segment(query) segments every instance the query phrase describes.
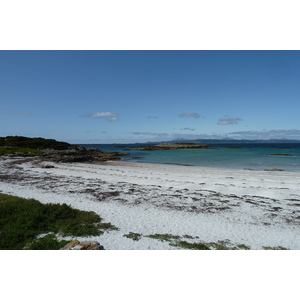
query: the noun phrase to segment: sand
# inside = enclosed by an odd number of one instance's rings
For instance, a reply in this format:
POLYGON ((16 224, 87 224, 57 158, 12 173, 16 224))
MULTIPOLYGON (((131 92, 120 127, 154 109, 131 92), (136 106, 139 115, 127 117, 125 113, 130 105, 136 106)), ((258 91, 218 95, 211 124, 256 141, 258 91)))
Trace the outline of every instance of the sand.
POLYGON ((27 198, 34 198, 43 203, 66 203, 75 208, 98 213, 105 222, 109 222, 118 227, 119 231, 111 231, 95 237, 77 239, 98 241, 107 250, 132 250, 136 249, 155 250, 179 250, 180 248, 170 245, 170 241, 160 241, 146 236, 157 234, 168 234, 180 236, 180 240, 190 242, 218 243, 222 241, 234 247, 241 244, 245 245, 251 249, 260 249, 279 246, 289 249, 300 249, 300 238, 299 234, 300 222, 300 172, 284 171, 257 171, 169 165, 148 164, 113 161, 97 164, 40 162, 37 158, 15 158, 1 157, 0 162, 0 192, 27 198), (125 236, 131 232, 138 233, 141 238, 137 241, 125 236))

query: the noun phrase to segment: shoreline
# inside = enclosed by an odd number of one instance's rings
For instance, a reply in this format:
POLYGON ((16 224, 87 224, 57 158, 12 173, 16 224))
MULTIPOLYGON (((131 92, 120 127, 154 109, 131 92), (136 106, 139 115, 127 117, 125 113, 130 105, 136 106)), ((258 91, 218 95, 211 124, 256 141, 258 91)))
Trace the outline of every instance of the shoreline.
POLYGON ((172 163, 161 163, 147 162, 143 162, 132 160, 134 161, 128 160, 121 160, 123 159, 116 161, 106 161, 109 162, 122 162, 126 163, 139 164, 144 165, 142 164, 149 165, 147 164, 160 166, 161 165, 168 165, 181 166, 192 167, 210 169, 214 169, 214 170, 218 169, 223 170, 235 170, 256 171, 254 172, 261 171, 279 171, 300 173, 300 170, 290 169, 269 168, 267 169, 258 169, 241 167, 237 167, 233 168, 217 166, 215 167, 210 166, 192 165, 188 164, 172 163))
POLYGON ((179 250, 168 242, 147 237, 151 235, 164 234, 180 236, 181 240, 193 243, 202 241, 208 243, 229 240, 233 245, 244 244, 253 249, 261 249, 265 246, 270 247, 280 246, 290 249, 300 249, 300 238, 298 234, 300 225, 300 188, 298 184, 300 180, 300 173, 288 171, 274 172, 228 169, 221 169, 193 166, 142 163, 138 162, 110 161, 95 164, 89 163, 65 163, 41 162, 36 159, 7 158, 0 159, 1 173, 0 190, 4 193, 27 198, 34 198, 43 203, 66 203, 75 208, 94 211, 105 220, 120 228, 120 230, 91 238, 100 242, 106 250, 121 249, 170 249, 179 250), (141 234, 141 239, 136 241, 126 237, 131 232, 141 234))

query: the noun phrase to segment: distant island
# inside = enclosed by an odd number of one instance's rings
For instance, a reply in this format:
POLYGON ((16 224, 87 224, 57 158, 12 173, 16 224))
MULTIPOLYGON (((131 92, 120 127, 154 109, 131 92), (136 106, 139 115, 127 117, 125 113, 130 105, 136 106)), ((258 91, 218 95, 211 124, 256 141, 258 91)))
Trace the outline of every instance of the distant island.
POLYGON ((205 144, 189 143, 188 143, 184 142, 186 143, 163 143, 155 145, 137 146, 132 147, 135 148, 140 148, 140 150, 146 151, 165 150, 187 149, 211 149, 211 147, 205 144))

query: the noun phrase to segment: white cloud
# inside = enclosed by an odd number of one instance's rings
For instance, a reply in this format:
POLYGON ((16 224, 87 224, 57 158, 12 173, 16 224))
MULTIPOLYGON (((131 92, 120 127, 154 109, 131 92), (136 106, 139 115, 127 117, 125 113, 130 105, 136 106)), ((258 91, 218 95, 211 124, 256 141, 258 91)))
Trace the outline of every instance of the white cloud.
POLYGON ((103 118, 107 120, 108 121, 117 121, 119 118, 119 113, 103 112, 96 112, 98 113, 88 114, 82 115, 82 117, 91 118, 103 118))
POLYGON ((132 134, 136 135, 147 136, 152 136, 153 138, 153 140, 157 141, 163 139, 171 140, 176 139, 215 139, 224 138, 224 136, 217 135, 199 134, 176 133, 166 133, 148 132, 133 132, 132 134))
POLYGON ((183 113, 179 114, 179 117, 185 118, 189 117, 200 118, 201 116, 197 113, 183 113))
POLYGON ((180 130, 184 130, 195 131, 195 129, 193 128, 189 128, 185 127, 187 128, 183 128, 180 130))
POLYGON ((225 125, 238 124, 241 120, 242 122, 242 119, 238 117, 229 117, 225 116, 225 117, 219 119, 217 123, 219 125, 225 125))
POLYGON ((131 134, 138 135, 153 136, 166 136, 171 135, 167 133, 163 133, 147 132, 134 132, 131 134))

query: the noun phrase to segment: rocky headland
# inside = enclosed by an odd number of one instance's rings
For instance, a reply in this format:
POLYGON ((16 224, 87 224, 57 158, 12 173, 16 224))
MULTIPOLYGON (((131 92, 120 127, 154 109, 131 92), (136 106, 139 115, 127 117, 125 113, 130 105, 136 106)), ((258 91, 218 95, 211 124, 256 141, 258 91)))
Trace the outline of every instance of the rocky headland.
POLYGON ((60 142, 51 139, 37 138, 31 138, 16 136, 0 137, 0 155, 7 155, 11 157, 19 156, 24 157, 30 157, 35 156, 47 161, 60 162, 101 162, 111 160, 119 160, 121 156, 125 156, 129 155, 128 153, 110 152, 104 152, 95 148, 86 148, 78 145, 74 145, 64 142, 60 142))

